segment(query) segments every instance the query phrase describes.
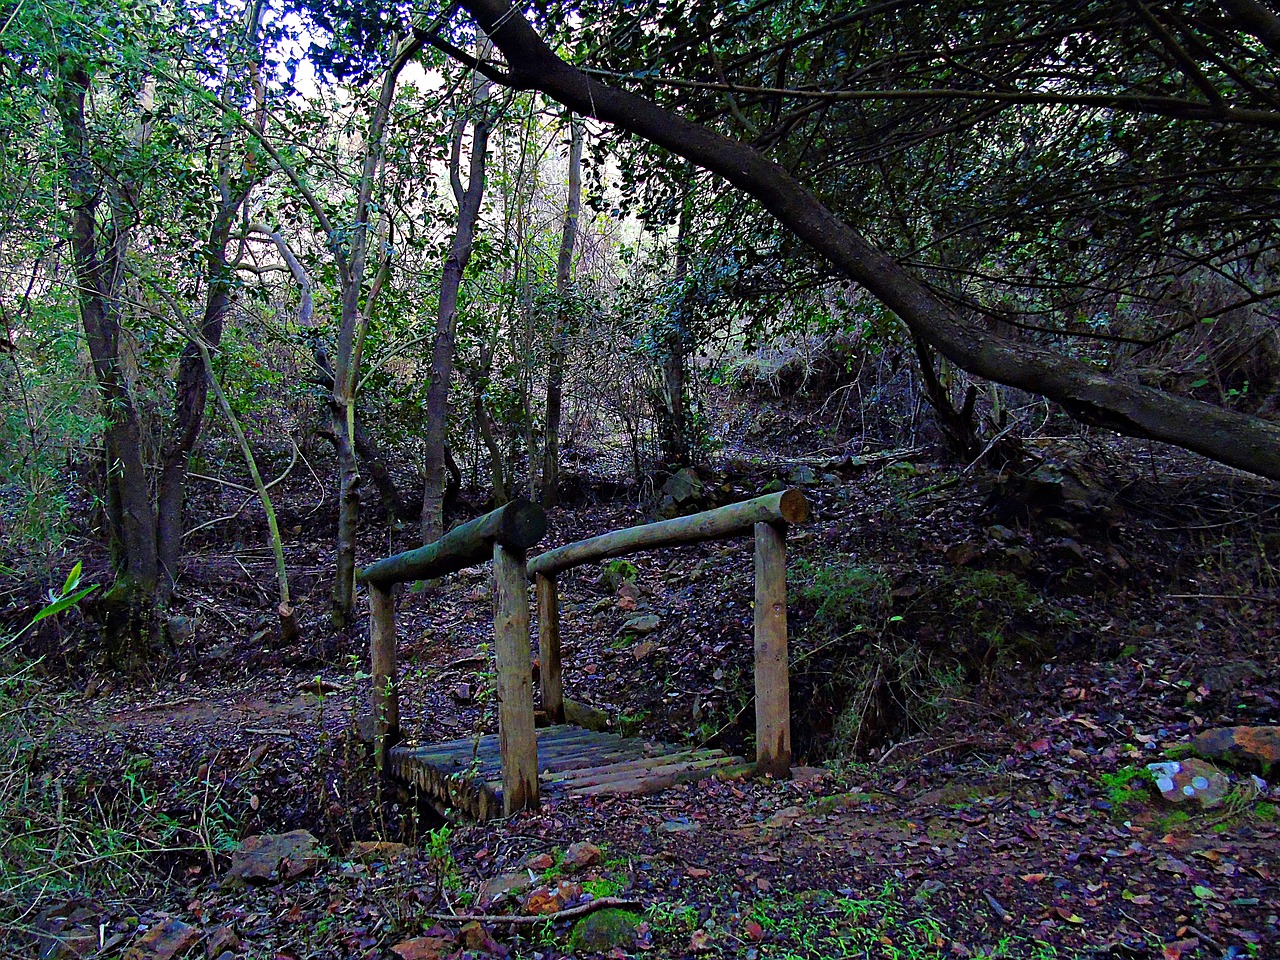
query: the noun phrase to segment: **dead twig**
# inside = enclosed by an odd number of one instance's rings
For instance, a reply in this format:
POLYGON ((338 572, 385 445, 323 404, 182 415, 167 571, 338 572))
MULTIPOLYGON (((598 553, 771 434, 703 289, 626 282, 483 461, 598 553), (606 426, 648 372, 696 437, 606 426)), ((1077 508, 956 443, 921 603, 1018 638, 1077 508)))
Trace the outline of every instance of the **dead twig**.
POLYGON ((580 905, 545 914, 529 915, 444 914, 434 913, 420 915, 426 919, 440 921, 480 922, 485 924, 513 926, 528 926, 568 919, 573 919, 604 908, 635 909, 643 907, 642 903, 635 900, 607 897, 603 897, 580 905))

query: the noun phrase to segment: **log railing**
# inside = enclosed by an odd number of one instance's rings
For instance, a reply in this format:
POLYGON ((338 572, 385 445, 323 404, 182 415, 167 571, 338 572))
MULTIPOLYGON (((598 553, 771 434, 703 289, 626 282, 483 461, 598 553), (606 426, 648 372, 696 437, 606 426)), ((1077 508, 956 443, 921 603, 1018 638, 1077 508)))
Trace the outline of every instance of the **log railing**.
POLYGON ((808 516, 808 502, 801 491, 792 489, 689 516, 633 527, 574 542, 539 555, 527 563, 528 575, 536 580, 538 610, 541 693, 543 707, 552 722, 564 722, 564 713, 557 577, 563 571, 579 565, 648 550, 736 536, 754 530, 755 540, 755 587, 754 632, 757 747, 757 772, 782 777, 789 776, 791 759, 785 551, 786 525, 803 522, 808 516))
POLYGON ((372 704, 377 762, 382 770, 388 750, 400 739, 395 626, 395 586, 403 582, 444 576, 493 559, 495 649, 504 809, 507 815, 538 803, 538 774, 530 659, 530 622, 525 551, 539 541, 545 532, 546 520, 543 508, 527 500, 518 500, 454 529, 433 543, 377 561, 361 570, 358 578, 369 587, 371 618, 372 704))

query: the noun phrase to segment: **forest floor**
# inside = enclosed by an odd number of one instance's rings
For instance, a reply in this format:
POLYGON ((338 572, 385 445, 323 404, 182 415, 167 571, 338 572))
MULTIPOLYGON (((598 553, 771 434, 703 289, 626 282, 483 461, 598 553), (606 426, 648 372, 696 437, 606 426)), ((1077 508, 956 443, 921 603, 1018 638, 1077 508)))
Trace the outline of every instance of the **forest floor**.
MULTIPOLYGON (((445 824, 377 782, 354 726, 366 698, 364 620, 337 653, 314 654, 323 626, 328 521, 294 503, 283 508, 307 642, 285 649, 273 638, 268 573, 251 523, 212 533, 183 569, 183 626, 175 657, 144 684, 95 670, 74 630, 42 642, 64 679, 47 679, 28 709, 50 726, 7 766, 0 956, 309 958, 498 956, 809 957, 1280 957, 1280 790, 1237 769, 1224 801, 1210 809, 1160 799, 1145 765, 1182 756, 1194 734, 1219 727, 1280 723, 1280 576, 1269 560, 1280 543, 1280 498, 1271 485, 1178 455, 1073 439, 1035 445, 1043 464, 1032 480, 1002 482, 911 452, 868 466, 835 450, 722 456, 713 493, 722 503, 755 495, 770 479, 805 482, 814 517, 789 538, 796 778, 789 780, 707 780, 648 796, 568 799, 502 822, 445 824), (229 881, 230 852, 246 837, 304 829, 321 842, 296 879, 245 886, 229 881), (569 909, 613 897, 635 914, 593 953, 571 915, 530 923, 521 902, 532 884, 543 909, 569 909)), ((565 691, 605 711, 621 732, 751 755, 751 544, 729 541, 631 558, 631 562, 564 578, 565 691), (657 615, 662 625, 644 638, 618 632, 637 612, 657 615)), ((488 587, 480 570, 407 594, 400 604, 401 700, 407 733, 426 742, 494 730, 488 587)), ((547 546, 645 520, 636 496, 593 499, 590 490, 552 513, 547 546)), ((412 545, 410 536, 376 528, 361 549, 366 560, 412 545)), ((777 447, 766 423, 756 441, 777 447)))

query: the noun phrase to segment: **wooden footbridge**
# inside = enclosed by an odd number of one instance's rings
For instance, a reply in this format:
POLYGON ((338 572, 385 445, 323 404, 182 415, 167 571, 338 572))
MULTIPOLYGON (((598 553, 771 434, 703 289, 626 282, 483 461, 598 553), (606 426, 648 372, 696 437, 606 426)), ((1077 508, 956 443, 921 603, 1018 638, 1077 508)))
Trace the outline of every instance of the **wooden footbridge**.
POLYGON ((486 820, 538 805, 540 797, 653 792, 683 781, 750 772, 786 778, 791 770, 786 604, 785 540, 788 525, 806 520, 809 506, 800 490, 790 490, 690 516, 628 528, 566 545, 526 560, 526 553, 545 533, 545 515, 539 506, 521 499, 457 528, 431 544, 377 561, 358 574, 368 587, 371 611, 372 706, 378 763, 383 773, 418 787, 431 802, 486 820), (684 749, 576 727, 565 722, 557 578, 565 569, 638 552, 744 535, 755 533, 754 635, 757 757, 752 765, 713 749, 684 749), (399 720, 395 626, 395 585, 408 581, 439 577, 492 560, 499 733, 429 745, 402 742, 399 720), (536 581, 541 704, 550 726, 535 727, 528 580, 536 581))

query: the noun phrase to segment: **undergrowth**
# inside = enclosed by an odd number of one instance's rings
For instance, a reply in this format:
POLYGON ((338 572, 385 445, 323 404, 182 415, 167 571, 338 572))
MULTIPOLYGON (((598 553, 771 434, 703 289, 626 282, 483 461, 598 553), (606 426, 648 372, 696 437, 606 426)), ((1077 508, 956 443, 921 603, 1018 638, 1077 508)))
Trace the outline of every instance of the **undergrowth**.
POLYGON ((795 664, 802 684, 814 686, 809 719, 815 728, 815 742, 832 760, 859 755, 887 739, 927 730, 945 720, 957 703, 971 701, 974 689, 1013 664, 1039 662, 1053 650, 1052 637, 1070 627, 1073 616, 1044 598, 1028 581, 1012 572, 964 568, 916 571, 912 582, 896 588, 893 574, 884 566, 849 562, 837 556, 801 561, 795 567, 800 615, 795 664))
POLYGON ((913 897, 895 881, 889 881, 868 896, 856 896, 850 891, 806 890, 792 893, 783 891, 742 906, 721 899, 722 906, 700 911, 692 906, 667 902, 652 905, 645 914, 655 949, 692 947, 698 952, 748 959, 767 956, 771 960, 850 960, 874 957, 886 960, 917 960, 958 956, 980 957, 998 960, 1074 960, 1075 954, 1024 935, 1009 934, 983 944, 985 937, 970 930, 951 930, 918 896, 913 897))
MULTIPOLYGON (((107 783, 67 769, 50 758, 65 700, 44 681, 39 662, 23 655, 17 643, 25 630, 0 641, 0 654, 5 665, 0 684, 0 927, 20 936, 50 901, 112 889, 139 890, 186 866, 217 871, 216 857, 233 849, 240 829, 219 785, 198 775, 181 782, 162 783, 157 777, 148 756, 140 752, 122 758, 119 778, 107 783)), ((80 586, 78 564, 59 591, 51 591, 45 608, 34 618, 31 625, 67 610, 95 588, 80 586)))

